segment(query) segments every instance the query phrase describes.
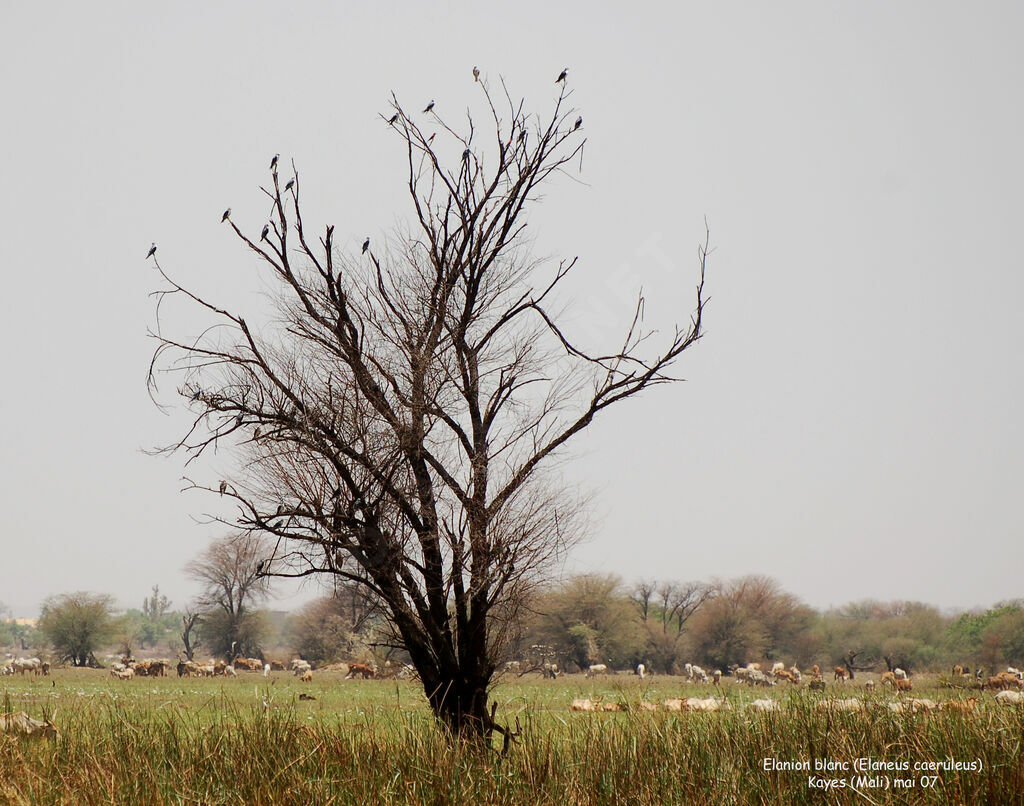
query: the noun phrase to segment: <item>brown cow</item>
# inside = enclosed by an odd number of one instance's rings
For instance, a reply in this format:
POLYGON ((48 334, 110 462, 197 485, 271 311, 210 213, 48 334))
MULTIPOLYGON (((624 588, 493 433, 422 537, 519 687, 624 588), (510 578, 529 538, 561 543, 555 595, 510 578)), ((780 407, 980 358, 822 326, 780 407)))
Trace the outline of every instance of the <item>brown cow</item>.
POLYGON ((368 665, 359 663, 353 663, 349 665, 348 673, 344 679, 349 679, 356 675, 361 675, 364 679, 375 678, 376 674, 374 668, 368 665))
POLYGON ((894 687, 897 692, 909 691, 913 689, 913 685, 911 679, 903 679, 895 678, 893 682, 894 687))
POLYGON ((845 667, 839 666, 834 667, 834 681, 839 682, 845 683, 848 677, 848 673, 845 667))
POLYGON ((303 682, 311 682, 313 678, 312 670, 308 669, 301 675, 300 680, 303 682))

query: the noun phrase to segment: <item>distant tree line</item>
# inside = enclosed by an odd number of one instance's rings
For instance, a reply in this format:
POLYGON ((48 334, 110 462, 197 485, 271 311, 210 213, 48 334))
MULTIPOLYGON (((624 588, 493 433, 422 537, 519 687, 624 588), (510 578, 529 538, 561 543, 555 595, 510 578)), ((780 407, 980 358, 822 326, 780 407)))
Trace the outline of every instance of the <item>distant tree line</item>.
MULTIPOLYGON (((659 673, 679 673, 686 662, 723 670, 753 661, 779 660, 802 667, 846 665, 855 670, 901 667, 911 671, 944 670, 956 665, 991 672, 1006 665, 1024 665, 1024 601, 1001 602, 985 610, 948 615, 923 602, 863 600, 824 611, 815 611, 764 575, 703 582, 644 580, 630 585, 613 575, 586 574, 569 577, 536 593, 510 628, 506 654, 509 659, 552 660, 569 671, 600 662, 617 669, 634 668, 638 662, 659 673)), ((384 662, 388 658, 404 661, 380 605, 355 586, 339 584, 331 595, 310 602, 275 625, 268 612, 256 606, 270 594, 256 570, 259 553, 254 546, 242 546, 240 557, 225 544, 215 543, 188 568, 209 584, 201 597, 183 611, 175 611, 156 585, 141 607, 115 616, 111 595, 80 592, 51 596, 44 602, 37 628, 0 618, 0 645, 20 652, 45 646, 55 660, 75 665, 96 665, 96 653, 105 646, 130 655, 135 649, 227 658, 231 653, 261 657, 269 645, 319 664, 348 660, 384 662)))
POLYGON ((568 578, 535 596, 509 655, 527 659, 539 646, 569 670, 601 662, 622 670, 643 662, 648 669, 663 673, 678 673, 686 662, 723 670, 754 661, 783 660, 789 665, 846 665, 854 669, 902 668, 917 671, 945 669, 957 665, 990 671, 1004 665, 1024 663, 1024 607, 1020 601, 1002 603, 982 612, 943 615, 937 607, 919 602, 866 600, 819 612, 806 605, 771 578, 760 576, 702 582, 644 580, 629 586, 616 576, 587 574, 568 578))

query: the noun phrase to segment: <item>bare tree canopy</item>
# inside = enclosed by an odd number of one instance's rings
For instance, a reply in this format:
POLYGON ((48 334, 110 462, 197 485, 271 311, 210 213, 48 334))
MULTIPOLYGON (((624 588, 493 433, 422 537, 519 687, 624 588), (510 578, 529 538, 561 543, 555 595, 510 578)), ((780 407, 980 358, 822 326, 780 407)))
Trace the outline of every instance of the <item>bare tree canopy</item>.
POLYGON ((258 654, 262 623, 252 606, 269 596, 270 548, 265 537, 257 533, 242 533, 214 540, 201 555, 185 565, 185 572, 202 586, 197 602, 199 610, 191 621, 185 620, 186 653, 191 654, 186 635, 198 624, 204 642, 215 653, 232 661, 236 651, 249 655, 258 654))
POLYGON ((528 254, 527 215, 549 181, 568 172, 582 152, 585 134, 563 82, 548 114, 531 116, 503 85, 496 95, 480 80, 480 115, 449 123, 434 110, 407 109, 394 95, 380 126, 402 149, 412 224, 349 255, 335 246, 333 224, 317 236, 306 226, 298 172, 274 161, 265 193, 271 208, 270 221, 225 221, 276 282, 276 318, 258 324, 179 285, 152 259, 168 287, 159 292, 151 388, 168 372, 194 417, 191 429, 167 451, 184 451, 190 462, 211 448, 236 452, 240 470, 226 482, 194 485, 237 503, 237 527, 277 538, 272 573, 283 575, 331 574, 362 585, 382 603, 440 721, 460 735, 509 734, 487 711, 487 693, 505 637, 525 593, 577 537, 579 501, 547 469, 551 460, 604 409, 669 380, 675 360, 701 337, 706 240, 700 250, 695 309, 687 327, 673 330, 658 349, 643 322, 643 298, 626 317, 618 349, 592 355, 558 322, 556 293, 576 260, 548 264, 528 254), (207 312, 211 328, 176 339, 166 331, 164 307, 179 299, 207 312))

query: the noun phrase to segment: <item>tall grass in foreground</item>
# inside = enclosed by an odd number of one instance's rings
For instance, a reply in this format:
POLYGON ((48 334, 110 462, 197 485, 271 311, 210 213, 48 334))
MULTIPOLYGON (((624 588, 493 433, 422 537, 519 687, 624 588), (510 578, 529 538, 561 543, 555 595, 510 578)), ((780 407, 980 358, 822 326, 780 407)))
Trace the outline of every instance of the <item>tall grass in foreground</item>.
MULTIPOLYGON (((0 804, 348 804, 628 804, 1024 803, 1024 767, 1021 752, 1024 718, 1021 711, 987 704, 974 714, 947 713, 895 714, 883 708, 855 713, 826 713, 815 707, 816 699, 802 693, 786 696, 783 712, 762 714, 740 709, 717 713, 575 713, 531 709, 529 691, 521 695, 523 736, 506 758, 445 741, 421 703, 394 704, 395 690, 373 682, 351 691, 364 698, 360 709, 339 709, 327 693, 311 704, 281 694, 264 708, 262 693, 251 686, 189 696, 158 688, 145 695, 61 698, 57 720, 64 735, 57 743, 31 742, 0 737, 0 804), (923 771, 889 772, 891 778, 913 779, 914 786, 900 791, 873 787, 826 792, 808 787, 809 772, 767 772, 762 759, 851 761, 864 757, 903 762, 981 759, 981 772, 940 772, 933 786, 921 786, 923 771)), ((40 694, 29 706, 11 697, 13 707, 28 707, 37 717, 59 703, 40 694)), ((851 779, 847 773, 820 773, 825 778, 851 779)))

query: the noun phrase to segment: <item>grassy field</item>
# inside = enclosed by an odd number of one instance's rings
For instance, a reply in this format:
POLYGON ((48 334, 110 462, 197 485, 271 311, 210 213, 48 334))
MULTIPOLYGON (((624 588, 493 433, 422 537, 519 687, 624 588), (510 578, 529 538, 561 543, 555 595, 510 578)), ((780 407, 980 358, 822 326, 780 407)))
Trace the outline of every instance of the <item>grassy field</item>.
POLYGON ((268 682, 258 673, 240 673, 239 679, 138 679, 124 683, 93 670, 58 670, 49 678, 1 678, 0 711, 51 716, 63 735, 55 742, 0 736, 0 803, 5 804, 393 804, 756 804, 851 803, 964 804, 1024 802, 1024 715, 1019 707, 998 706, 990 693, 954 692, 918 677, 913 695, 941 700, 974 694, 982 700, 976 712, 894 713, 884 705, 895 697, 887 691, 868 696, 862 685, 832 686, 823 694, 786 686, 769 690, 722 685, 732 710, 714 713, 646 712, 638 704, 683 696, 711 696, 711 686, 688 686, 680 678, 620 676, 588 680, 578 675, 547 682, 531 677, 499 683, 493 695, 505 720, 520 719, 522 737, 506 757, 447 742, 435 727, 416 682, 342 680, 342 673, 319 673, 310 685, 279 672, 268 682), (867 698, 874 705, 860 712, 823 711, 817 703, 834 696, 867 698), (568 707, 577 696, 617 703, 628 709, 617 713, 574 713, 568 707), (781 712, 755 712, 748 703, 762 697, 779 699, 781 712), (765 770, 765 759, 809 764, 810 770, 765 770), (856 772, 851 766, 865 757, 894 767, 856 772), (937 762, 969 764, 977 769, 925 769, 937 762))

